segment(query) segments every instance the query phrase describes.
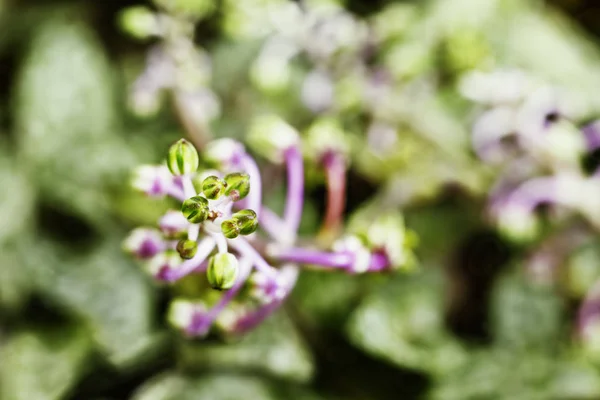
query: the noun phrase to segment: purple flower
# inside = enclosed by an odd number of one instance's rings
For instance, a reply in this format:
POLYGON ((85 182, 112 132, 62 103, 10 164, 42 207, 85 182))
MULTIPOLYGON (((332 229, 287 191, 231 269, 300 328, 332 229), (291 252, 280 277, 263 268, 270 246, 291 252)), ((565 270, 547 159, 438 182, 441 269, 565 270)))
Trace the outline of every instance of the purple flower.
MULTIPOLYGON (((241 143, 228 139, 222 139, 208 144, 202 158, 217 166, 217 171, 195 171, 198 154, 187 144, 184 150, 179 141, 170 149, 170 166, 179 176, 173 177, 165 167, 146 167, 145 186, 138 182, 137 188, 151 195, 161 192, 183 203, 181 211, 169 210, 159 221, 160 230, 136 230, 125 243, 127 249, 146 261, 146 270, 157 280, 168 283, 178 281, 193 273, 206 273, 208 281, 214 288, 222 291, 221 297, 210 307, 204 301, 177 298, 173 301, 168 318, 171 324, 189 336, 203 336, 216 324, 229 334, 242 334, 258 325, 281 306, 295 285, 301 265, 324 269, 341 269, 349 273, 378 272, 408 265, 412 262, 412 253, 407 245, 406 234, 402 220, 387 217, 378 219, 374 228, 366 229, 362 238, 358 235, 348 235, 337 241, 329 251, 295 247, 298 229, 302 216, 304 192, 304 163, 298 135, 293 128, 275 117, 266 117, 257 123, 265 130, 255 131, 255 139, 271 160, 284 163, 287 171, 287 190, 285 207, 282 218, 262 205, 261 181, 259 168, 241 143), (149 182, 157 181, 161 191, 148 190, 149 182), (264 245, 273 264, 264 259, 264 245), (269 135, 275 131, 285 135, 269 135)), ((329 159, 335 150, 339 152, 339 143, 323 148, 321 159, 327 169, 329 164, 340 166, 329 159)), ((345 178, 345 161, 335 177, 345 178)))

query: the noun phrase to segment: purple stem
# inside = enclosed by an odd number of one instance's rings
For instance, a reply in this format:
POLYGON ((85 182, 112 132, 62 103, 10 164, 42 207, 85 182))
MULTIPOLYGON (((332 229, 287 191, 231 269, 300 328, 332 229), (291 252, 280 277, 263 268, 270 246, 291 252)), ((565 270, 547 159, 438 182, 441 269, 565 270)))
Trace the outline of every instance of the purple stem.
POLYGON ((304 264, 316 264, 333 268, 347 268, 352 264, 353 260, 352 254, 346 253, 342 253, 324 252, 316 250, 310 250, 299 248, 291 248, 280 251, 277 251, 273 256, 284 262, 290 262, 304 264))
POLYGON ((292 146, 284 152, 287 168, 287 192, 285 209, 284 214, 284 220, 290 232, 297 232, 301 219, 303 204, 304 178, 304 172, 302 156, 297 146, 292 146))
MULTIPOLYGON (((281 240, 282 237, 286 235, 294 236, 292 232, 287 232, 288 228, 282 219, 273 211, 267 207, 263 206, 261 209, 261 214, 259 222, 259 226, 272 238, 276 240, 281 240)), ((292 241, 293 243, 293 239, 291 240, 284 240, 285 243, 292 241)))
POLYGON ((264 319, 270 315, 273 312, 281 305, 282 301, 276 301, 262 307, 255 311, 244 316, 237 321, 233 329, 233 332, 240 334, 244 333, 254 328, 264 321, 264 319))
POLYGON ((243 258, 240 262, 240 273, 233 287, 226 291, 216 304, 211 309, 194 319, 191 324, 186 330, 187 333, 191 335, 204 335, 212 325, 214 321, 222 311, 233 299, 239 292, 244 285, 251 271, 251 261, 243 258))
POLYGON ((240 318, 236 323, 233 332, 237 334, 242 334, 252 329, 261 323, 275 311, 279 308, 291 291, 294 286, 298 276, 298 268, 290 265, 280 270, 280 273, 285 276, 287 285, 286 296, 279 300, 263 306, 258 309, 247 314, 240 318))
MULTIPOLYGON (((284 154, 287 168, 287 192, 284 216, 285 232, 290 232, 292 237, 288 239, 286 236, 276 232, 272 232, 277 241, 281 243, 294 242, 301 219, 303 205, 304 185, 304 170, 302 156, 298 147, 294 146, 287 149, 284 154)), ((258 325, 275 311, 282 303, 285 298, 263 306, 238 320, 233 332, 242 333, 247 331, 258 325)), ((284 270, 278 272, 268 265, 256 251, 252 247, 248 245, 247 253, 251 251, 256 253, 255 260, 259 260, 265 264, 268 268, 269 276, 273 277, 278 273, 284 273, 284 270)), ((296 266, 292 266, 289 270, 291 277, 287 290, 286 297, 294 286, 298 271, 296 266)), ((237 241, 231 241, 232 245, 237 241)), ((260 265, 256 265, 260 270, 260 265)))
POLYGON ((270 277, 274 277, 277 273, 277 271, 267 263, 261 255, 255 250, 253 246, 248 243, 244 238, 240 237, 228 240, 228 244, 234 249, 239 252, 241 256, 250 259, 259 271, 270 277))

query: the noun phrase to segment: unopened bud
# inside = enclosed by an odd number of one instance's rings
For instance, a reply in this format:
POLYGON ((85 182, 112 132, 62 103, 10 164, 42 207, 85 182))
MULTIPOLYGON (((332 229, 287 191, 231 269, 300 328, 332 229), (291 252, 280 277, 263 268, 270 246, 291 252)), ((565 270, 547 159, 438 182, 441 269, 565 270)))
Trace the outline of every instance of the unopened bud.
POLYGON ((283 120, 277 116, 273 115, 265 115, 257 118, 252 124, 247 137, 250 145, 258 152, 274 162, 282 162, 284 158, 284 152, 291 147, 296 146, 299 142, 299 135, 297 131, 283 120))
POLYGON ((222 138, 209 142, 206 146, 203 152, 203 158, 206 163, 214 165, 218 169, 222 169, 231 166, 237 158, 245 152, 244 146, 238 141, 228 138, 222 138))
POLYGON ((234 219, 230 219, 222 222, 221 226, 221 230, 224 236, 229 239, 233 239, 239 236, 240 232, 240 228, 238 224, 238 221, 234 219))
POLYGON ((257 214, 253 210, 249 209, 245 209, 237 212, 233 215, 233 219, 237 221, 237 224, 239 229, 239 233, 243 235, 248 235, 254 233, 257 229, 258 225, 258 221, 257 214))
POLYGON ((186 332, 193 324, 195 319, 206 312, 206 306, 201 302, 194 302, 184 299, 174 299, 170 305, 167 314, 167 320, 173 327, 186 332))
POLYGON ((207 218, 209 214, 209 206, 208 201, 203 197, 199 196, 195 196, 188 199, 183 202, 181 210, 183 214, 187 220, 193 223, 200 223, 204 222, 207 218))
POLYGON ((180 256, 184 259, 190 259, 194 257, 197 251, 198 246, 196 241, 191 240, 187 239, 183 239, 178 242, 176 249, 180 256))
POLYGON ((226 183, 222 180, 215 176, 210 176, 203 180, 202 185, 202 191, 207 198, 211 200, 218 199, 224 192, 226 188, 226 183))
POLYGON ((167 162, 169 169, 173 175, 184 175, 193 173, 197 171, 199 164, 199 157, 195 148, 191 143, 184 139, 180 139, 170 147, 167 162))
POLYGON ((166 194, 173 178, 166 167, 162 166, 143 165, 138 167, 134 170, 132 181, 132 186, 136 189, 145 193, 150 196, 156 196, 154 197, 162 196, 166 194))
POLYGON ((147 271, 157 279, 163 279, 164 274, 177 268, 182 262, 181 258, 176 251, 172 250, 168 250, 154 256, 145 266, 147 271))
POLYGON ((164 249, 165 245, 160 233, 154 229, 138 228, 133 230, 123 243, 123 249, 140 259, 148 259, 153 257, 164 249))
POLYGON ((187 235, 187 231, 190 226, 190 224, 188 220, 182 216, 181 212, 174 210, 169 210, 158 220, 158 225, 161 231, 167 238, 171 239, 175 239, 184 237, 187 235))
POLYGON ((207 273, 208 283, 215 289, 220 290, 226 290, 231 288, 237 279, 239 267, 237 258, 232 253, 219 253, 210 258, 207 273))
POLYGON ((225 176, 224 180, 226 183, 225 194, 230 197, 235 201, 245 198, 249 194, 250 188, 250 178, 248 174, 244 173, 232 173, 225 176))
POLYGON ((304 143, 306 148, 306 154, 320 161, 326 155, 330 153, 340 154, 342 156, 347 156, 350 151, 350 145, 347 136, 340 123, 335 119, 327 117, 322 117, 314 122, 306 132, 306 139, 304 143))
POLYGON ((119 22, 121 29, 137 39, 145 39, 158 33, 159 29, 158 22, 155 14, 149 9, 143 6, 134 6, 125 9, 119 16, 119 22))

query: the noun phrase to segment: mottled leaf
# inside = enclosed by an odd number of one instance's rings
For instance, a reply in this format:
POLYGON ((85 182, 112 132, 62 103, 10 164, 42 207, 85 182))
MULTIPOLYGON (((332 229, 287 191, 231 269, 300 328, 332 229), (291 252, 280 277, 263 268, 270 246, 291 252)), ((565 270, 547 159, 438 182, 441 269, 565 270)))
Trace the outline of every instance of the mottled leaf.
POLYGON ((44 328, 20 332, 9 338, 0 348, 0 399, 5 400, 57 400, 65 398, 66 393, 72 388, 81 374, 85 371, 84 364, 90 349, 89 339, 84 331, 70 327, 58 329, 44 328))
POLYGON ((264 321, 259 327, 236 342, 222 343, 182 341, 180 349, 180 355, 182 363, 188 370, 209 368, 260 371, 294 381, 306 381, 312 376, 313 370, 312 357, 290 320, 281 311, 264 321))
POLYGON ((464 349, 449 334, 444 327, 444 306, 443 287, 440 274, 435 271, 426 271, 410 277, 397 277, 393 280, 368 296, 352 316, 347 326, 347 330, 351 341, 357 346, 378 357, 403 367, 438 373, 454 368, 465 360, 464 349))

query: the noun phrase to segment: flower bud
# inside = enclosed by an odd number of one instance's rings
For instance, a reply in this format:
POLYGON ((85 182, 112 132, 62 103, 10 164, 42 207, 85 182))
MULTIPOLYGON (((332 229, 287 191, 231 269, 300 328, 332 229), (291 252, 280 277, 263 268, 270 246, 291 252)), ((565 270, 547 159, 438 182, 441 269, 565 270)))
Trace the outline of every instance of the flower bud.
POLYGON ((142 228, 138 228, 133 230, 123 243, 123 249, 139 259, 147 259, 151 258, 163 250, 164 250, 165 244, 159 232, 153 229, 142 228))
POLYGON ((191 240, 187 239, 183 239, 178 242, 176 249, 180 256, 184 259, 192 259, 195 255, 197 251, 198 246, 196 241, 191 240))
POLYGON ((161 231, 166 237, 171 239, 175 238, 179 238, 183 237, 187 235, 187 231, 190 226, 189 222, 180 212, 173 210, 169 210, 162 216, 158 222, 158 225, 161 231))
POLYGON ((173 175, 184 175, 193 173, 197 171, 199 164, 199 157, 195 148, 191 143, 184 139, 180 139, 170 147, 167 162, 169 169, 173 175))
POLYGON ((156 16, 149 8, 142 6, 134 6, 125 9, 119 16, 119 25, 125 32, 138 39, 145 39, 158 33, 159 27, 156 16))
POLYGON ((213 165, 218 169, 225 169, 232 165, 245 151, 244 146, 238 141, 228 138, 221 138, 223 139, 214 140, 207 144, 203 152, 203 157, 206 162, 213 165))
POLYGON ((369 244, 372 248, 382 249, 390 261, 393 267, 406 269, 410 269, 413 265, 413 261, 412 247, 416 245, 418 240, 414 232, 408 233, 405 227, 404 220, 401 214, 395 213, 387 213, 381 215, 371 224, 366 233, 369 244))
POLYGON ((215 200, 219 198, 223 193, 226 189, 226 183, 222 180, 215 176, 210 176, 203 180, 202 185, 202 191, 207 198, 211 200, 215 200))
POLYGON ((199 196, 195 196, 188 199, 183 202, 181 210, 183 214, 187 220, 193 223, 200 223, 204 222, 207 218, 209 213, 209 206, 208 201, 203 197, 199 196))
POLYGON ((371 253, 362 241, 356 236, 347 236, 336 241, 332 247, 335 252, 346 253, 352 254, 354 259, 348 270, 349 272, 356 273, 363 273, 368 271, 371 258, 371 253))
POLYGON ((264 115, 255 119, 251 126, 247 136, 248 142, 255 150, 272 161, 279 163, 283 161, 283 152, 299 143, 299 136, 297 131, 283 120, 277 116, 273 115, 264 115))
POLYGON ((184 299, 174 299, 170 305, 167 314, 167 319, 170 324, 177 329, 184 331, 186 331, 190 329, 198 317, 206 313, 206 306, 201 302, 194 302, 184 299))
POLYGON ((240 228, 237 220, 233 219, 229 219, 222 222, 221 226, 221 230, 224 236, 229 239, 233 239, 239 236, 240 232, 240 228))
POLYGON ((136 189, 145 193, 150 196, 164 196, 167 192, 169 187, 172 183, 172 177, 167 168, 163 166, 143 165, 136 168, 134 171, 131 184, 136 189))
POLYGON ((219 253, 210 258, 207 273, 208 283, 215 289, 220 290, 226 290, 231 288, 234 284, 237 278, 239 268, 237 259, 232 253, 219 253))
POLYGON ((146 270, 157 279, 163 279, 164 274, 175 269, 180 266, 182 262, 181 258, 176 251, 172 250, 168 250, 154 256, 146 265, 146 270))
POLYGON ((230 197, 235 201, 245 198, 248 194, 250 190, 250 178, 248 174, 244 173, 232 173, 225 176, 224 178, 225 184, 226 182, 225 194, 230 197))
POLYGON ((233 214, 232 218, 237 221, 237 225, 239 229, 239 233, 243 235, 248 235, 254 233, 257 229, 258 225, 258 221, 257 214, 253 210, 249 209, 245 209, 240 211, 233 214))
POLYGON ((345 132, 339 122, 335 119, 326 117, 322 117, 314 122, 310 127, 306 133, 306 139, 305 144, 308 155, 313 157, 320 161, 329 153, 334 153, 346 156, 350 151, 350 145, 345 132))
POLYGON ((250 294, 263 304, 269 304, 274 302, 283 300, 286 296, 288 283, 283 274, 278 274, 274 277, 268 276, 260 272, 255 272, 250 278, 249 282, 251 285, 251 289, 250 294))

